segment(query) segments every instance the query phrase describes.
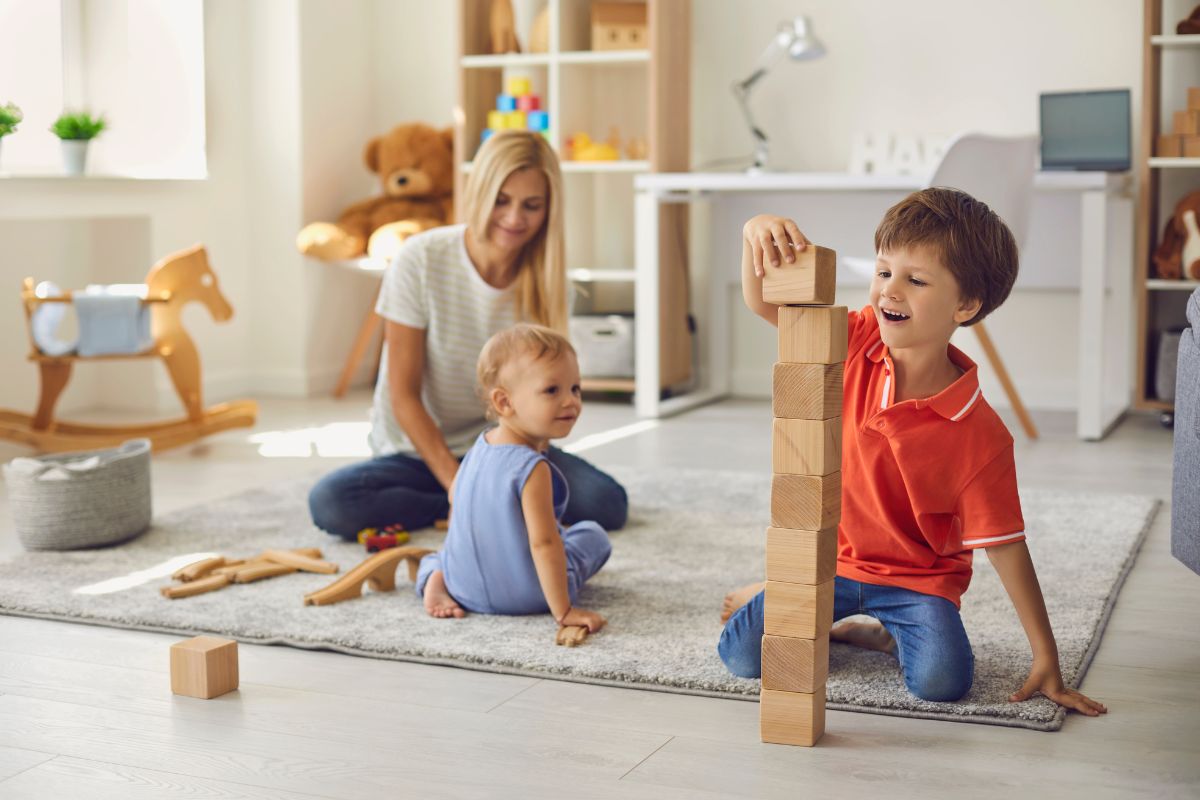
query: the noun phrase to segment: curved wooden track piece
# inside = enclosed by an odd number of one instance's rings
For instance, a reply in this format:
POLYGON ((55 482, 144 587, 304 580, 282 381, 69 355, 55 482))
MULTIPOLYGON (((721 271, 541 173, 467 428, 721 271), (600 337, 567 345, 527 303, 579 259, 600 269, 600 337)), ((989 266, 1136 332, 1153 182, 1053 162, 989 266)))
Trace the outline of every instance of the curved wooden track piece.
POLYGON ((364 582, 375 592, 392 591, 396 587, 395 574, 400 561, 406 561, 408 565, 409 579, 415 582, 419 561, 433 550, 410 546, 387 549, 371 556, 333 583, 304 597, 304 605, 326 605, 360 597, 364 582))
POLYGON ((556 644, 562 646, 572 647, 584 643, 589 633, 587 626, 575 626, 561 626, 558 630, 556 637, 556 644))

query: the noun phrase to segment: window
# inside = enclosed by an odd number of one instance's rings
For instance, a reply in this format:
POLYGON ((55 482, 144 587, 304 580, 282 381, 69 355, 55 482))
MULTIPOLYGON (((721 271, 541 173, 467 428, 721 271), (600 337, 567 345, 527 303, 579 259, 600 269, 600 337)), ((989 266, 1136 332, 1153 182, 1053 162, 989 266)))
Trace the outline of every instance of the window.
POLYGON ((9 174, 57 174, 62 170, 59 142, 48 129, 62 109, 82 110, 104 115, 109 127, 91 144, 88 171, 93 174, 156 178, 203 178, 206 172, 205 139, 203 0, 61 0, 57 3, 34 0, 0 0, 0 93, 0 103, 15 102, 26 116, 17 132, 3 139, 0 169, 9 174))

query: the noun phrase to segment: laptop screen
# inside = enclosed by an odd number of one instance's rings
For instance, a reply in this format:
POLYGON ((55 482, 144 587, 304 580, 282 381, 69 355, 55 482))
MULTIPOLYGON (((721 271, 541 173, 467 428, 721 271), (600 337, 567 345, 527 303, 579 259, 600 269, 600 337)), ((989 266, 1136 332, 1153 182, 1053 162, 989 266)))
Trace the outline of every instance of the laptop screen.
POLYGON ((1129 89, 1055 93, 1040 94, 1041 169, 1046 170, 1076 170, 1121 171, 1129 169, 1131 164, 1131 118, 1129 89))

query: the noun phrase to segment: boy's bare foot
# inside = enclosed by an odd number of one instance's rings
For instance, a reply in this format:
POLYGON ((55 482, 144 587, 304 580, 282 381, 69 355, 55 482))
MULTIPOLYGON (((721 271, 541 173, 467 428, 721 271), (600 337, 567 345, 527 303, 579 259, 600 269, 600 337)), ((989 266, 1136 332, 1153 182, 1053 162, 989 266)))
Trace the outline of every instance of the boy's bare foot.
POLYGON ((436 618, 462 618, 467 614, 450 594, 447 589, 442 571, 438 569, 431 574, 426 583, 423 596, 423 603, 426 610, 430 615, 436 618))
POLYGON ((856 622, 846 622, 834 627, 829 634, 831 639, 867 649, 876 650, 887 653, 892 653, 895 648, 895 640, 883 625, 877 622, 866 623, 856 622))
POLYGON ((724 599, 721 614, 721 620, 724 624, 736 611, 749 602, 755 595, 764 590, 765 584, 760 582, 743 586, 728 593, 724 599))

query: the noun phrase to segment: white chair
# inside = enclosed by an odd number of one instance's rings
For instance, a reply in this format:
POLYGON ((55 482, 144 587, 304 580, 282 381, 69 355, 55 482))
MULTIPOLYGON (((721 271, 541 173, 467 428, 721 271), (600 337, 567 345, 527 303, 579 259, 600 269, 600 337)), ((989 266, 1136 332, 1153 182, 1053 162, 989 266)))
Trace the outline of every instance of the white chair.
MULTIPOLYGON (((928 185, 956 188, 966 192, 985 203, 1004 220, 1013 234, 1019 250, 1023 247, 1027 233, 1039 142, 1037 136, 1001 137, 976 134, 963 134, 953 139, 947 146, 945 154, 929 181, 928 185)), ((988 361, 995 372, 1027 436, 1031 439, 1038 439, 1038 433, 983 323, 971 326, 977 335, 988 361)), ((852 275, 870 277, 874 271, 874 259, 844 258, 840 261, 852 275)))

